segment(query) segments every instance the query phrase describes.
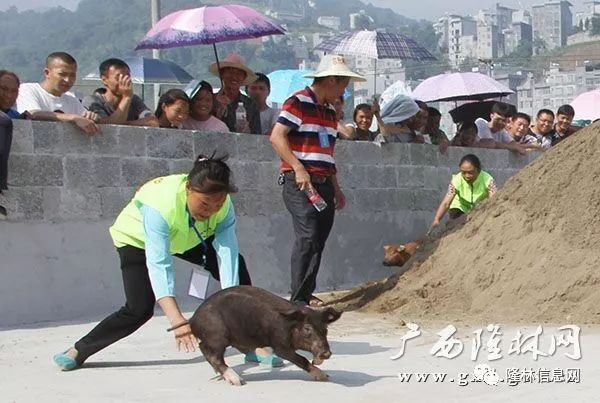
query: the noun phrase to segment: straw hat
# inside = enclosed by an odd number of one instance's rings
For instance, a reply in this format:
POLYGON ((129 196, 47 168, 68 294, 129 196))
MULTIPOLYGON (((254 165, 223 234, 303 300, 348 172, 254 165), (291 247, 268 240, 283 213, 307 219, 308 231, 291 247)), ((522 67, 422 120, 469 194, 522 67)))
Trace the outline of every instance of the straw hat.
POLYGON ((248 85, 254 83, 258 78, 251 69, 246 66, 243 57, 233 53, 229 53, 223 60, 219 61, 219 66, 216 62, 211 64, 209 67, 209 71, 215 76, 219 76, 218 68, 220 67, 222 69, 228 67, 235 68, 244 71, 246 74, 246 78, 241 85, 248 85))
POLYGON ((334 76, 338 76, 349 77, 351 82, 363 82, 367 80, 364 77, 358 74, 353 72, 349 69, 343 56, 328 54, 329 55, 324 55, 316 71, 307 75, 303 76, 307 78, 312 78, 334 76))

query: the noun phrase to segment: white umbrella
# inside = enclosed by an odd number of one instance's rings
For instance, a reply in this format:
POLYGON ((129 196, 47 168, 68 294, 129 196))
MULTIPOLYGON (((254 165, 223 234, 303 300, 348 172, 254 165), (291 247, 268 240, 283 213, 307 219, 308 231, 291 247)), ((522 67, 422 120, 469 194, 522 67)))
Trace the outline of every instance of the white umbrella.
POLYGON ((417 86, 412 93, 412 98, 425 102, 451 101, 468 100, 482 100, 504 96, 514 93, 510 89, 492 78, 484 74, 469 72, 463 73, 448 73, 430 77, 417 86))

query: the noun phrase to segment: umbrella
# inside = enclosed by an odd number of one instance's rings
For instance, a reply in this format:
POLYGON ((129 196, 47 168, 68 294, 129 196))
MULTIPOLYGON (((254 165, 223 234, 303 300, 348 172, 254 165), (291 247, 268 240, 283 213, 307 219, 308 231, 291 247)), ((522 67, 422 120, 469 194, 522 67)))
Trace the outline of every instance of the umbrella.
POLYGON ((448 73, 434 76, 425 80, 415 88, 412 94, 413 98, 426 102, 450 101, 469 100, 482 100, 509 95, 514 92, 510 89, 487 75, 471 72, 466 72, 462 73, 448 73))
POLYGON ((217 63, 219 63, 216 44, 220 42, 254 38, 276 34, 285 34, 285 29, 275 22, 252 9, 248 7, 236 5, 226 5, 222 6, 210 6, 176 11, 164 17, 148 32, 143 40, 137 45, 136 50, 143 49, 160 49, 212 43, 217 63))
POLYGON ((575 112, 575 116, 574 120, 585 120, 594 121, 600 118, 600 90, 594 90, 592 91, 586 92, 579 95, 572 101, 570 105, 574 108, 575 112))
POLYGON ((494 104, 499 103, 499 101, 491 100, 486 101, 474 102, 465 103, 449 111, 454 123, 474 122, 478 118, 489 120, 492 108, 494 104))
MULTIPOLYGON (((129 66, 131 74, 132 82, 136 84, 187 84, 194 78, 182 68, 176 64, 170 61, 164 60, 147 58, 138 56, 123 57, 122 60, 129 66)), ((100 80, 99 72, 95 71, 86 75, 82 80, 100 80)))
MULTIPOLYGON (((283 104, 291 94, 304 88, 311 85, 314 79, 303 77, 312 71, 304 70, 285 69, 283 70, 277 70, 272 72, 267 75, 270 81, 271 87, 271 91, 268 100, 279 104, 283 104)), ((351 94, 347 88, 344 93, 344 98, 348 98, 351 94)))
POLYGON ((375 59, 374 77, 375 89, 376 87, 375 79, 378 59, 395 59, 425 61, 437 59, 428 50, 418 44, 412 39, 403 35, 376 31, 363 30, 359 31, 348 31, 337 34, 325 40, 315 47, 315 50, 320 50, 326 52, 351 56, 362 56, 375 59))

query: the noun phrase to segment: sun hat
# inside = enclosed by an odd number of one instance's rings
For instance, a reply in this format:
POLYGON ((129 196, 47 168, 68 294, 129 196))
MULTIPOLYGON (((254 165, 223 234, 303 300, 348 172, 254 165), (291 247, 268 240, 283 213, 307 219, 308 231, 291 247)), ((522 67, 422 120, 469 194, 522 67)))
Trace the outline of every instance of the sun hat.
POLYGON ((367 80, 364 77, 350 70, 343 56, 339 55, 328 54, 323 56, 316 71, 315 71, 303 76, 307 78, 313 78, 333 76, 349 77, 351 82, 363 82, 367 80))
POLYGON ((209 71, 216 76, 220 76, 218 69, 222 69, 228 67, 235 68, 243 71, 246 73, 246 77, 242 84, 243 85, 248 85, 253 83, 258 78, 252 70, 245 65, 245 61, 242 56, 238 55, 234 53, 229 53, 223 60, 219 61, 219 66, 216 62, 211 64, 209 67, 209 71))
POLYGON ((385 124, 392 124, 405 121, 417 114, 420 109, 417 103, 411 97, 401 94, 399 94, 384 105, 381 110, 381 118, 385 124))

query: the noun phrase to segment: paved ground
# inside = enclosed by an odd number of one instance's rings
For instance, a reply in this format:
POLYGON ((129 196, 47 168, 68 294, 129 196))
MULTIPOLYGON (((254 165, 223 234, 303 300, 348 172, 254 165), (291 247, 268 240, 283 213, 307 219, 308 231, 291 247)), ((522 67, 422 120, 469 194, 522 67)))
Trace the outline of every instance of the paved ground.
MULTIPOLYGON (((41 327, 0 331, 0 400, 12 402, 199 402, 341 402, 501 402, 600 401, 600 336, 600 327, 583 327, 580 339, 582 358, 576 361, 564 356, 573 351, 573 347, 557 346, 554 356, 532 359, 531 354, 507 356, 510 343, 519 328, 525 335, 532 333, 537 325, 525 328, 503 327, 500 345, 504 358, 488 362, 486 347, 489 333, 483 328, 482 347, 477 362, 471 361, 472 332, 478 327, 457 324, 459 339, 465 343, 462 354, 453 359, 435 357, 429 352, 440 338, 435 334, 449 323, 421 324, 422 335, 407 342, 405 355, 397 360, 390 359, 399 349, 401 337, 408 328, 373 317, 348 312, 330 330, 330 340, 334 356, 320 367, 330 375, 330 382, 322 383, 311 381, 303 371, 289 364, 282 369, 274 370, 243 364, 243 356, 234 350, 229 350, 227 361, 248 381, 244 387, 235 387, 214 379, 212 370, 199 353, 187 354, 175 351, 172 335, 165 332, 167 323, 164 317, 156 317, 135 334, 91 358, 82 369, 68 373, 61 372, 51 363, 51 356, 67 347, 92 327, 93 323, 70 325, 46 324, 41 327), (506 380, 506 368, 549 369, 551 380, 560 380, 560 372, 570 368, 580 370, 580 382, 557 382, 541 383, 537 378, 531 383, 508 386, 506 380), (495 369, 502 380, 495 387, 480 381, 459 387, 460 373, 468 374, 471 381, 476 363, 486 363, 495 369), (416 382, 416 373, 448 373, 444 382, 416 382), (414 374, 408 382, 399 380, 399 372, 414 374)), ((548 351, 552 335, 562 334, 555 328, 545 327, 538 346, 543 351, 548 351)), ((486 376, 485 380, 494 384, 494 376, 486 376)))

